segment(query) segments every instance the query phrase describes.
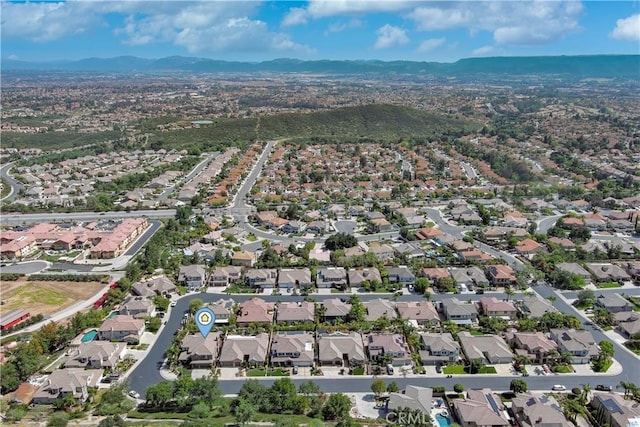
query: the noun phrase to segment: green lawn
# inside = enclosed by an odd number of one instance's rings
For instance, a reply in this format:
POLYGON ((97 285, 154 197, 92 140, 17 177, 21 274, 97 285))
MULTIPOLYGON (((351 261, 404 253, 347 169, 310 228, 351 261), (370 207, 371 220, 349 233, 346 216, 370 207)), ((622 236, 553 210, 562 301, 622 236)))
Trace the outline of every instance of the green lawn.
POLYGON ((364 375, 364 367, 357 367, 353 369, 352 374, 353 375, 364 375))
POLYGON ((562 365, 555 365, 557 366, 553 367, 553 371, 557 373, 572 373, 574 372, 572 367, 569 365, 564 364, 566 365, 560 364, 562 365))
POLYGON ((497 372, 495 368, 496 367, 489 366, 485 366, 481 368, 478 373, 481 374, 496 374, 497 372))
POLYGON ((250 293, 254 293, 254 289, 245 287, 244 286, 240 286, 236 284, 232 284, 225 289, 224 292, 229 293, 239 293, 243 294, 250 293))
POLYGON ((268 370, 265 376, 265 370, 263 369, 252 369, 247 372, 247 377, 251 377, 274 376, 288 376, 290 372, 284 370, 280 368, 277 368, 272 370, 268 370))
POLYGON ((465 370, 463 365, 449 365, 451 366, 447 366, 442 369, 444 375, 445 374, 466 374, 465 370))
POLYGON ((469 332, 473 336, 481 336, 485 335, 484 333, 480 331, 473 330, 469 332))
POLYGON ((620 284, 616 282, 607 282, 605 283, 597 284, 595 285, 599 288, 615 288, 620 287, 620 284))

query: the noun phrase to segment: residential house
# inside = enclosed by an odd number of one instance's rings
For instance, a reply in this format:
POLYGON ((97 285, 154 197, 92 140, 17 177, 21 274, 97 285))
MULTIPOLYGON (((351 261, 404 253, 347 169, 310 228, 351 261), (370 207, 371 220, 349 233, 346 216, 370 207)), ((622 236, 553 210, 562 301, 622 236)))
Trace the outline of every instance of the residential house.
POLYGON ((63 399, 68 395, 72 395, 76 402, 83 403, 89 398, 89 388, 97 387, 101 376, 101 372, 97 370, 86 370, 82 368, 66 368, 54 370, 45 381, 43 385, 37 390, 32 399, 32 403, 45 405, 52 404, 59 399, 63 399))
POLYGON ((81 343, 78 347, 72 348, 69 352, 67 359, 64 364, 64 368, 104 369, 105 368, 114 369, 117 365, 123 352, 126 348, 126 344, 122 343, 114 343, 106 341, 93 341, 85 343, 81 343))
POLYGON ((636 335, 640 334, 640 313, 636 312, 624 312, 620 313, 616 313, 615 320, 616 318, 617 325, 616 329, 626 338, 630 338, 636 335))
POLYGON ((403 256, 407 259, 412 260, 410 259, 424 258, 425 254, 424 250, 411 243, 403 243, 395 247, 395 252, 401 256, 403 256))
POLYGON ((313 302, 303 301, 297 302, 282 302, 278 304, 277 311, 276 320, 278 324, 289 323, 304 322, 313 323, 315 319, 315 306, 313 302))
POLYGON ((387 411, 397 411, 405 409, 409 409, 413 411, 418 411, 423 414, 430 414, 433 394, 433 390, 430 388, 408 385, 402 393, 393 392, 389 394, 389 398, 387 402, 387 411))
POLYGON ((495 335, 485 335, 475 336, 466 331, 462 331, 458 335, 461 347, 468 361, 479 360, 491 364, 500 364, 511 363, 513 360, 513 354, 510 348, 503 338, 495 335))
POLYGON ((147 317, 151 316, 155 308, 152 302, 142 297, 138 296, 130 296, 125 299, 121 305, 118 314, 124 315, 128 315, 132 316, 137 319, 143 319, 147 317))
POLYGON ((525 296, 516 304, 522 315, 531 318, 536 318, 541 317, 544 313, 551 312, 557 312, 558 310, 553 306, 549 300, 543 299, 536 296, 525 296))
POLYGON ((308 233, 321 234, 325 233, 327 230, 327 225, 325 220, 314 220, 308 224, 305 231, 308 233))
POLYGON ((264 366, 268 354, 269 340, 269 334, 265 333, 261 333, 253 336, 227 335, 223 343, 219 358, 219 366, 224 367, 259 366, 264 366))
POLYGON ((438 285, 439 281, 446 278, 451 277, 450 271, 445 268, 438 267, 434 268, 423 268, 423 275, 434 285, 438 285))
POLYGON ((244 251, 240 251, 235 253, 231 256, 231 265, 235 266, 252 267, 257 260, 255 252, 244 251))
POLYGON ((393 224, 389 222, 386 218, 379 218, 375 219, 371 219, 369 222, 369 227, 373 232, 378 233, 393 231, 393 224))
POLYGON ((440 229, 433 227, 424 227, 426 228, 421 228, 415 232, 415 236, 420 240, 426 240, 437 239, 443 236, 444 234, 440 229))
POLYGON ((297 332, 283 332, 274 334, 271 344, 270 353, 270 360, 271 366, 287 366, 312 367, 315 359, 314 342, 314 335, 308 332, 297 332))
POLYGON ((110 318, 106 319, 98 330, 99 339, 109 341, 115 341, 138 342, 145 328, 145 322, 141 319, 135 319, 134 317, 127 315, 117 315, 110 318))
POLYGON ((550 329, 550 338, 558 345, 558 349, 560 353, 567 352, 572 355, 571 364, 586 364, 599 355, 599 349, 591 332, 585 330, 565 329, 550 329))
POLYGON ((388 277, 389 283, 393 284, 410 285, 415 284, 415 276, 409 267, 405 266, 400 266, 398 267, 390 267, 386 269, 388 277))
POLYGON ((278 277, 278 287, 281 289, 303 289, 312 287, 311 273, 310 269, 305 267, 306 268, 286 268, 280 269, 278 277))
POLYGON ((382 280, 381 275, 378 269, 374 267, 369 268, 357 269, 350 269, 348 272, 348 279, 350 287, 358 288, 362 287, 365 282, 372 284, 381 284, 382 280))
POLYGON ((251 299, 240 303, 237 315, 236 322, 238 326, 247 326, 252 323, 270 323, 273 321, 274 309, 274 304, 265 302, 262 298, 253 298, 251 299))
POLYGON ((608 294, 603 294, 599 295, 596 299, 595 306, 600 307, 610 312, 616 313, 623 312, 629 312, 633 311, 633 304, 619 294, 615 293, 608 294))
POLYGON ((570 251, 575 250, 575 245, 570 239, 563 237, 558 237, 552 236, 547 239, 547 244, 550 250, 553 250, 553 245, 558 246, 566 250, 570 251))
POLYGON ((346 270, 342 267, 320 267, 317 269, 316 282, 316 286, 319 288, 329 288, 333 287, 340 288, 346 288, 347 284, 347 274, 346 270))
POLYGON ((320 335, 317 342, 318 348, 318 363, 322 366, 336 366, 351 367, 364 365, 366 359, 362 337, 358 332, 352 331, 347 333, 343 332, 338 332, 331 334, 320 335))
POLYGON ((515 349, 515 353, 519 355, 525 355, 534 363, 544 363, 546 360, 546 356, 550 351, 558 349, 557 343, 549 339, 541 332, 506 332, 505 337, 506 341, 515 349))
POLYGON ((203 287, 207 285, 207 273, 206 266, 202 265, 190 265, 188 266, 181 266, 179 270, 178 281, 179 282, 186 286, 189 291, 196 291, 203 287))
POLYGON ((591 281, 591 274, 583 268, 577 263, 570 263, 566 262, 562 263, 556 265, 556 269, 560 271, 577 275, 583 278, 587 282, 591 281))
POLYGON ((225 300, 221 299, 219 300, 208 304, 208 308, 209 308, 214 312, 215 318, 214 324, 229 324, 229 318, 232 312, 235 302, 231 299, 225 300))
POLYGON ((528 238, 516 243, 515 248, 516 252, 522 255, 533 255, 536 253, 544 251, 544 246, 541 244, 529 238, 528 238))
POLYGON ((450 268, 449 273, 459 287, 466 288, 470 290, 476 287, 486 287, 489 285, 489 281, 486 276, 483 270, 476 266, 469 266, 464 268, 450 268))
POLYGON ((574 425, 567 421, 560 405, 553 397, 545 395, 535 395, 527 393, 521 393, 512 398, 511 410, 519 426, 526 427, 571 427, 574 425))
POLYGON ((205 337, 199 333, 186 335, 183 339, 181 345, 181 352, 178 359, 180 363, 192 369, 209 369, 214 365, 219 353, 222 337, 220 332, 211 332, 205 337))
POLYGON ((607 282, 615 282, 622 283, 631 279, 630 277, 624 269, 617 265, 609 263, 586 263, 585 266, 586 270, 592 275, 594 282, 598 283, 607 282))
POLYGON ((365 319, 369 321, 374 321, 382 317, 385 317, 391 320, 396 318, 397 314, 395 308, 395 302, 390 301, 385 299, 377 298, 364 303, 365 309, 366 310, 365 319))
POLYGON ((511 427, 506 409, 501 400, 491 389, 485 388, 483 389, 471 389, 467 391, 467 397, 464 399, 454 399, 452 403, 456 417, 462 427, 511 427))
POLYGON ((262 212, 257 212, 254 216, 259 225, 266 226, 267 222, 273 219, 274 218, 278 218, 278 213, 275 211, 260 211, 262 212))
POLYGON ((421 341, 421 348, 419 351, 420 358, 424 366, 425 365, 442 365, 459 360, 460 356, 460 346, 450 333, 420 333, 421 341))
POLYGON ((483 315, 490 317, 498 317, 510 320, 513 320, 517 318, 518 311, 512 302, 508 301, 500 300, 494 297, 482 297, 479 302, 483 315))
POLYGON ((401 301, 396 303, 396 308, 401 318, 412 321, 420 325, 436 325, 440 323, 440 317, 433 303, 429 301, 401 301))
POLYGON ((393 260, 395 254, 394 250, 391 246, 384 244, 380 244, 376 242, 369 243, 368 251, 374 254, 378 260, 384 263, 385 262, 393 260))
POLYGON ((615 393, 594 393, 594 396, 589 405, 596 411, 595 419, 600 426, 608 425, 611 427, 631 427, 634 425, 630 423, 630 419, 640 417, 640 406, 633 400, 627 400, 622 395, 615 393))
POLYGON ((515 284, 516 280, 515 273, 511 267, 506 265, 494 265, 486 267, 487 275, 490 281, 493 286, 511 286, 515 284))
POLYGON ((475 304, 461 302, 456 298, 448 298, 442 301, 442 309, 445 319, 459 325, 468 325, 477 322, 478 314, 477 309, 475 304))
POLYGON ((399 366, 406 365, 411 363, 411 354, 403 336, 401 334, 379 333, 375 333, 373 334, 369 334, 366 338, 366 342, 369 354, 371 360, 382 361, 384 357, 391 357, 393 366, 399 366))
POLYGON ((276 287, 277 281, 278 273, 277 269, 270 269, 265 268, 261 269, 254 269, 248 270, 245 274, 245 280, 247 285, 254 288, 267 289, 272 289, 276 287))
POLYGON ((226 266, 222 267, 217 267, 213 272, 210 277, 209 283, 213 286, 227 286, 234 283, 240 282, 242 278, 242 267, 236 266, 226 266))
POLYGON ((168 277, 164 276, 155 277, 146 281, 138 282, 132 286, 132 294, 145 297, 151 297, 157 295, 161 295, 168 296, 176 291, 176 286, 168 277))
POLYGON ((320 302, 320 306, 319 310, 321 314, 321 320, 324 322, 334 323, 338 319, 346 321, 350 312, 352 307, 351 304, 345 302, 337 298, 333 299, 327 299, 320 302))

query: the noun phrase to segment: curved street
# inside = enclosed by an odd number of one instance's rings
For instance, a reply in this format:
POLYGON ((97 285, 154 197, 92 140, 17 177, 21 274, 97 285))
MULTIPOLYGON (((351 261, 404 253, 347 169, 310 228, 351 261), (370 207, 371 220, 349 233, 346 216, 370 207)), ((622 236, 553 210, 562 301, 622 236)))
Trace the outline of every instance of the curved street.
POLYGON ((9 194, 0 200, 11 202, 16 199, 20 191, 23 187, 23 185, 12 177, 9 173, 10 169, 14 166, 14 162, 11 162, 4 165, 0 168, 0 177, 11 186, 11 190, 9 194))

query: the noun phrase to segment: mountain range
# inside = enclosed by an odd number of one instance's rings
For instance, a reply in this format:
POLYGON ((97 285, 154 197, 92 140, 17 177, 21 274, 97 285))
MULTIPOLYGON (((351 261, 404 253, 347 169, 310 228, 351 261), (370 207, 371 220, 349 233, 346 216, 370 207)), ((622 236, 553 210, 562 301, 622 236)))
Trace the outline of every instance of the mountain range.
POLYGON ((335 74, 345 75, 367 73, 409 75, 432 75, 438 77, 474 75, 504 75, 513 76, 534 74, 568 76, 579 78, 626 78, 637 79, 640 75, 640 55, 591 55, 585 56, 498 57, 462 59, 453 63, 402 61, 357 60, 317 60, 309 61, 293 59, 278 59, 260 62, 236 62, 193 57, 174 56, 157 59, 147 59, 129 56, 124 56, 109 58, 89 58, 73 61, 41 62, 31 62, 3 59, 1 64, 2 70, 45 70, 136 73, 173 72, 191 72, 214 73, 220 72, 239 73, 257 73, 261 72, 335 74))

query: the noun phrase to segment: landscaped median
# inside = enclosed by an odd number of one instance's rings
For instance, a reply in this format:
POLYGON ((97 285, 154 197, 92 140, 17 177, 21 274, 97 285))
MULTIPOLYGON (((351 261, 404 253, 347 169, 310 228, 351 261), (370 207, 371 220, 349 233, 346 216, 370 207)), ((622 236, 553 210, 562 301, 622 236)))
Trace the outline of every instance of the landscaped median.
POLYGON ((482 366, 475 369, 471 370, 471 366, 457 365, 450 365, 442 368, 443 374, 451 375, 455 374, 459 375, 470 374, 496 374, 497 372, 494 366, 482 366))
POLYGON ((254 377, 275 376, 290 376, 289 371, 278 368, 273 369, 251 369, 246 372, 246 377, 254 377))

